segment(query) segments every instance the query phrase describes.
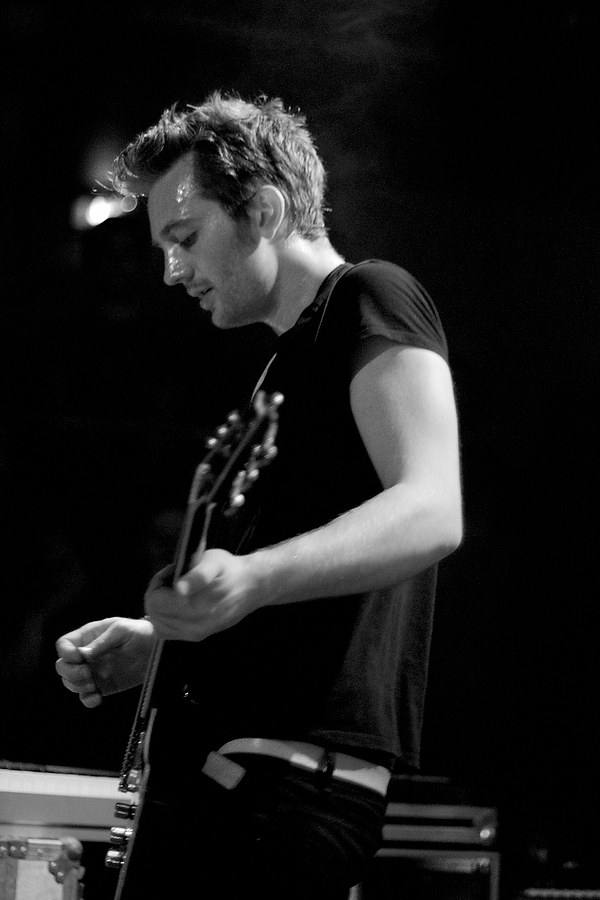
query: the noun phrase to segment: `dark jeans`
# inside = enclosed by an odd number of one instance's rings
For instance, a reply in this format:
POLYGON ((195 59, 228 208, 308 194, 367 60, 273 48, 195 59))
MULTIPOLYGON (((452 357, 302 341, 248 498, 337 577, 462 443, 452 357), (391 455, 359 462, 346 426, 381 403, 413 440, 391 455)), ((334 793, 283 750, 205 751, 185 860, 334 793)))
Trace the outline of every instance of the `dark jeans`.
POLYGON ((145 860, 132 854, 130 869, 131 890, 122 895, 125 900, 167 897, 203 900, 240 900, 245 897, 266 900, 347 900, 350 888, 360 881, 365 867, 380 845, 386 800, 373 791, 318 773, 306 772, 281 761, 263 757, 235 757, 248 770, 237 787, 229 791, 202 774, 196 785, 182 784, 176 800, 149 793, 136 843, 144 847, 145 860))

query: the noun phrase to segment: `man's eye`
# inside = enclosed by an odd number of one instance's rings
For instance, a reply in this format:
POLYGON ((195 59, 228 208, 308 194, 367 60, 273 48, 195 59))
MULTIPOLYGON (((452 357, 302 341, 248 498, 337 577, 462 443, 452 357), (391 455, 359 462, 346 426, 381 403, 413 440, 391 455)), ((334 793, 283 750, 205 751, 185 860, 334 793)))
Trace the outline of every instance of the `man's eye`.
POLYGON ((195 242, 197 237, 197 233, 193 232, 185 238, 179 242, 180 246, 185 249, 189 249, 193 246, 195 242))

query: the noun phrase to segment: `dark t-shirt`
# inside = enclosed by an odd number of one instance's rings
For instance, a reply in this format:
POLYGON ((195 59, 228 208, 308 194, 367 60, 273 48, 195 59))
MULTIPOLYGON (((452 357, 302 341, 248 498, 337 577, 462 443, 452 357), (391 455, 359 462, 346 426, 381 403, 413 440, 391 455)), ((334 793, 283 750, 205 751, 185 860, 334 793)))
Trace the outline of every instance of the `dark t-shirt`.
MULTIPOLYGON (((194 674, 189 683, 206 729, 217 745, 236 737, 267 737, 303 740, 343 748, 358 755, 389 754, 407 766, 419 766, 419 749, 437 569, 433 566, 400 584, 369 592, 260 609, 227 631, 208 638, 194 652, 194 674)), ((384 261, 367 261, 356 266, 340 265, 323 283, 315 300, 292 329, 284 334, 260 387, 269 393, 280 390, 284 396, 277 437, 278 455, 262 474, 248 501, 246 529, 237 551, 244 554, 316 528, 381 492, 382 486, 361 441, 351 412, 349 394, 353 358, 359 340, 376 333, 400 344, 429 349, 447 358, 446 343, 438 314, 423 288, 405 270, 384 261)))

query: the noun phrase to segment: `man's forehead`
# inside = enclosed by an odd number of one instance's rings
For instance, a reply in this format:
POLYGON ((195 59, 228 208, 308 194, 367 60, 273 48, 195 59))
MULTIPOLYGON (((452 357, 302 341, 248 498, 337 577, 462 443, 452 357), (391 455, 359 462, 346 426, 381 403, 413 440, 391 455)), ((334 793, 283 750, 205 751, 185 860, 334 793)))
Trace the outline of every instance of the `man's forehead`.
POLYGON ((192 158, 191 154, 187 154, 181 158, 163 175, 158 179, 149 191, 148 200, 148 209, 152 229, 160 232, 166 223, 189 217, 190 213, 190 202, 200 195, 194 178, 192 158))

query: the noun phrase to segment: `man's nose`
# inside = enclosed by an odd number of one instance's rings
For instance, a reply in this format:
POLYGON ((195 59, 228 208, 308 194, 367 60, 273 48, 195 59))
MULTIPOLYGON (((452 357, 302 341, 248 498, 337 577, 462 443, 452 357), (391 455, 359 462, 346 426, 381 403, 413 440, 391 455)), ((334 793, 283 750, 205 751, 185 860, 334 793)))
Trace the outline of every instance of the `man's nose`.
POLYGON ((181 283, 185 284, 191 279, 192 273, 191 267, 175 249, 169 249, 165 254, 164 282, 168 286, 172 286, 181 283))

